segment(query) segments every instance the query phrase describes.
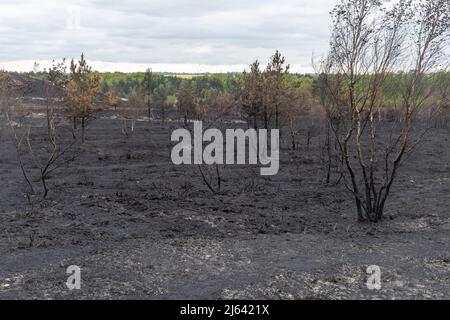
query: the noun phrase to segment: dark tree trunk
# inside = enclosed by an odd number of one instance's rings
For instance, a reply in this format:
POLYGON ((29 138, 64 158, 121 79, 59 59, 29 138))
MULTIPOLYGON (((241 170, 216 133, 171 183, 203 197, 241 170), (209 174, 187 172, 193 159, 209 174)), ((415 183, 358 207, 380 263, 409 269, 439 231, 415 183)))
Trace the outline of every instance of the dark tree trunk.
POLYGON ((330 183, 331 179, 331 168, 332 162, 331 143, 331 134, 330 125, 331 124, 327 123, 327 147, 327 170, 326 183, 327 185, 330 183))
POLYGON ((279 108, 277 104, 276 108, 276 112, 275 117, 276 115, 275 124, 275 128, 278 129, 279 129, 279 108))
POLYGON ((85 119, 83 116, 81 123, 82 130, 81 135, 81 140, 83 144, 85 141, 85 119))

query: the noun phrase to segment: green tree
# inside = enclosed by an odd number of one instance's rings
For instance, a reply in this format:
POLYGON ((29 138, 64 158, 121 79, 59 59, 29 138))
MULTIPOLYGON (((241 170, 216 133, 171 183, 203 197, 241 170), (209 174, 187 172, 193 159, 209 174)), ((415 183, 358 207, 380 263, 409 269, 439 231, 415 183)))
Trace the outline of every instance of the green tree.
POLYGON ((99 93, 100 83, 100 78, 98 73, 93 71, 86 61, 83 53, 80 60, 76 64, 72 58, 70 69, 70 73, 69 82, 66 89, 65 101, 66 107, 66 111, 73 120, 74 130, 77 126, 77 119, 81 120, 82 135, 80 136, 83 144, 85 140, 85 129, 88 119, 95 113, 95 105, 97 94, 99 93))
MULTIPOLYGON (((253 126, 256 130, 258 127, 258 118, 261 114, 261 108, 263 103, 262 88, 262 76, 260 68, 260 64, 257 59, 250 67, 250 72, 248 73, 244 71, 240 87, 240 100, 243 113, 246 115, 248 123, 253 122, 253 126)), ((267 128, 267 120, 265 117, 265 124, 267 128)))
POLYGON ((275 116, 275 128, 280 129, 280 118, 282 111, 282 106, 286 90, 285 79, 289 71, 290 67, 286 62, 285 59, 278 50, 277 50, 273 56, 271 57, 268 65, 264 73, 264 116, 266 127, 267 129, 268 120, 273 113, 275 116))

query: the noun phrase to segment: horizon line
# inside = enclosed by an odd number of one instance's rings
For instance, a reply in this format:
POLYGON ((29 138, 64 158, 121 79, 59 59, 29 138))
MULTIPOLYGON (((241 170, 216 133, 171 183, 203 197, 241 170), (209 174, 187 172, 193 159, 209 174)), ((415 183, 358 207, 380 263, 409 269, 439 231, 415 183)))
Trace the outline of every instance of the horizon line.
MULTIPOLYGON (((145 63, 123 62, 112 62, 93 60, 87 59, 88 63, 94 71, 105 73, 131 73, 144 72, 148 69, 152 69, 153 73, 159 73, 186 74, 190 75, 201 74, 214 74, 241 73, 245 70, 249 70, 250 62, 247 64, 206 64, 184 63, 145 63)), ((52 66, 53 61, 58 62, 63 60, 63 58, 51 60, 22 60, 0 61, 0 70, 4 70, 10 72, 26 73, 27 72, 41 72, 52 66), (37 69, 34 63, 38 63, 39 67, 37 69)), ((291 68, 292 74, 314 74, 312 67, 306 67, 300 64, 291 64, 291 68)), ((66 61, 69 65, 71 58, 67 58, 66 61)))

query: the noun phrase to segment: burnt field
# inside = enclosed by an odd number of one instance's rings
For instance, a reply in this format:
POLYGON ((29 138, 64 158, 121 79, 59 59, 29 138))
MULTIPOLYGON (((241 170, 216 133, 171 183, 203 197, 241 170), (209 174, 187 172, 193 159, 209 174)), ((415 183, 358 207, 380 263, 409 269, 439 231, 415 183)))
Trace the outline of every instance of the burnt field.
MULTIPOLYGON (((300 133, 299 150, 291 151, 287 140, 280 153, 280 172, 274 177, 261 177, 257 166, 225 166, 222 170, 222 191, 216 195, 207 188, 196 166, 174 166, 170 158, 170 133, 181 124, 169 121, 164 126, 158 122, 138 121, 133 135, 125 139, 121 132, 121 124, 110 111, 99 113, 89 124, 84 145, 75 145, 76 157, 66 165, 53 172, 49 180, 50 192, 46 200, 25 197, 26 186, 20 171, 8 128, 2 119, 0 135, 0 182, 0 299, 305 299, 379 298, 386 299, 450 299, 450 220, 449 129, 432 129, 401 169, 388 202, 384 220, 376 224, 356 223, 354 201, 342 184, 325 184, 325 171, 321 157, 325 132, 318 127, 310 134, 300 133), (68 291, 66 268, 71 265, 81 266, 82 290, 68 291), (381 268, 382 288, 377 291, 368 291, 366 268, 375 264, 381 268), (305 136, 310 136, 309 146, 305 136)), ((34 118, 31 139, 36 146, 45 134, 45 118, 34 118)))

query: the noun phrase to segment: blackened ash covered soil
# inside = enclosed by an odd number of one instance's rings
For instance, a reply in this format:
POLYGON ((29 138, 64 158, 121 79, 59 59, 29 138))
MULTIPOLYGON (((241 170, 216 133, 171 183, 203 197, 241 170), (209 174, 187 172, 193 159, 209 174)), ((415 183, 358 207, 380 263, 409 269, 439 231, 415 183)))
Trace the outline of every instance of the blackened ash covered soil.
MULTIPOLYGON (((119 121, 112 119, 110 113, 103 113, 89 124, 85 146, 77 146, 79 154, 76 160, 52 174, 49 198, 30 207, 24 194, 25 187, 4 122, 1 127, 0 182, 0 299, 129 299, 338 299, 342 298, 439 299, 450 298, 450 169, 449 130, 441 129, 432 131, 402 169, 387 207, 386 219, 376 225, 358 224, 352 200, 342 184, 326 186, 320 156, 324 138, 318 129, 309 146, 303 140, 299 151, 282 150, 280 173, 273 177, 260 177, 258 167, 227 166, 223 170, 223 194, 215 195, 208 190, 195 166, 174 166, 170 159, 170 133, 178 124, 172 121, 163 126, 156 122, 138 122, 135 135, 125 140, 122 135, 119 121), (366 267, 377 264, 382 270, 382 290, 370 292, 366 286, 366 267), (82 267, 82 289, 70 292, 66 287, 66 269, 70 264, 82 267)), ((44 119, 34 131, 37 135, 45 133, 44 119)))

